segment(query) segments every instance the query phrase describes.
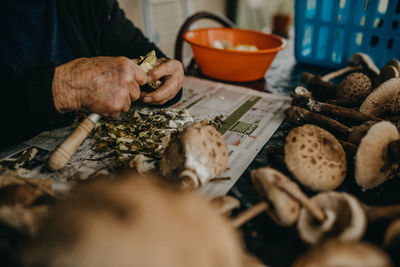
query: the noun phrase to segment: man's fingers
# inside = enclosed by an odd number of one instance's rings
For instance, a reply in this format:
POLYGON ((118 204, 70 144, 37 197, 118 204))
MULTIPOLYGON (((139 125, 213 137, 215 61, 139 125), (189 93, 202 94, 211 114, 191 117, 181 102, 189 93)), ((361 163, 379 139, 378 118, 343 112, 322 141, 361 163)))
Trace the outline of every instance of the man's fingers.
POLYGON ((132 81, 128 86, 130 99, 131 101, 135 101, 139 99, 141 93, 139 85, 135 82, 137 81, 132 81))
POLYGON ((123 112, 125 112, 129 111, 131 104, 131 99, 127 99, 126 103, 125 104, 122 109, 123 112))
POLYGON ((152 82, 166 76, 170 76, 177 72, 181 69, 183 70, 182 64, 179 61, 175 60, 169 60, 165 62, 154 68, 147 73, 148 79, 149 77, 148 82, 152 82))
POLYGON ((134 76, 134 80, 141 86, 146 84, 147 82, 148 84, 148 77, 144 71, 136 64, 132 61, 131 67, 132 75, 134 76))
POLYGON ((143 102, 148 103, 159 103, 163 101, 166 101, 174 97, 179 90, 180 88, 179 81, 176 79, 166 79, 164 83, 160 88, 153 92, 148 94, 143 98, 143 102))

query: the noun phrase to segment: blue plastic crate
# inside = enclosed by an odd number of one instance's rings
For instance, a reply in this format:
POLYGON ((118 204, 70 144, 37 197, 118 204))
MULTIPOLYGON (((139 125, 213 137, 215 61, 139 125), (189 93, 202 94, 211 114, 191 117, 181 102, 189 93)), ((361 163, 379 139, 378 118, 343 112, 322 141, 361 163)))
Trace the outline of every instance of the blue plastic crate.
POLYGON ((295 54, 297 61, 329 67, 336 68, 346 65, 351 55, 357 52, 363 52, 369 55, 380 68, 392 58, 400 59, 400 0, 295 0, 295 54))

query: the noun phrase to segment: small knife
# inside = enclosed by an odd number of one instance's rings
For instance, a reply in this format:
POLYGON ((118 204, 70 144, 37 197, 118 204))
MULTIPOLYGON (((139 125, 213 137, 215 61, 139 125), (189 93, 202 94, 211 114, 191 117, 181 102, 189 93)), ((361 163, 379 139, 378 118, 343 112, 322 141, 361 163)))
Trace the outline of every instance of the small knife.
POLYGON ((87 137, 92 131, 98 121, 102 117, 98 114, 92 113, 82 121, 74 131, 60 144, 50 157, 48 161, 48 166, 51 171, 57 171, 63 168, 67 163, 72 156, 87 137))

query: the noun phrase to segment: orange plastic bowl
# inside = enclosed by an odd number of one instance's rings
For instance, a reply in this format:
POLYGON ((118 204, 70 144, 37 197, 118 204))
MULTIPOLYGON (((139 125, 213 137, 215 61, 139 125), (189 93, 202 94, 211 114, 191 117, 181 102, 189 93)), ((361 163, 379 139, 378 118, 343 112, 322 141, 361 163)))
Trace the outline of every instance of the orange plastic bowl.
POLYGON ((230 28, 204 28, 185 32, 182 38, 190 44, 195 59, 202 73, 207 76, 220 80, 228 81, 241 82, 251 81, 260 79, 264 76, 271 64, 278 51, 283 50, 286 46, 286 41, 282 38, 272 34, 266 34, 261 32, 249 30, 230 28), (234 46, 239 44, 254 45, 258 48, 258 51, 242 51, 214 48, 212 45, 215 40, 221 40, 229 42, 234 46))

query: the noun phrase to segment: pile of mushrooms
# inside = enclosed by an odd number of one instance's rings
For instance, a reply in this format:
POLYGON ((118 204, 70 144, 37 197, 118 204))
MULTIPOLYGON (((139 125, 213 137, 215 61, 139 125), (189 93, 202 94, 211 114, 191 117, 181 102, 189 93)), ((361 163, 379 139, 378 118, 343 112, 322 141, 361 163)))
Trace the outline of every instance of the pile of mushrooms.
MULTIPOLYGON (((275 148, 268 151, 283 154, 286 169, 290 172, 290 178, 269 167, 254 170, 252 174, 253 184, 260 197, 261 202, 233 218, 233 225, 239 226, 265 210, 275 222, 285 227, 296 225, 299 236, 306 244, 323 246, 312 250, 300 258, 293 266, 335 266, 343 264, 353 266, 365 266, 373 262, 377 266, 393 266, 388 257, 384 252, 368 244, 360 243, 369 223, 400 217, 400 205, 383 206, 367 205, 363 203, 350 193, 336 191, 346 179, 354 180, 360 189, 360 193, 377 187, 392 179, 400 178, 400 62, 394 58, 379 70, 367 54, 357 53, 351 57, 348 67, 322 76, 304 73, 300 81, 305 85, 294 88, 292 106, 285 113, 286 119, 296 126, 287 133, 283 149, 275 148), (306 188, 308 193, 312 195, 310 199, 300 188, 306 188), (346 75, 339 83, 334 83, 341 75, 346 75), (300 187, 294 182, 300 182, 300 187)), ((399 222, 395 221, 388 231, 385 238, 386 246, 392 249, 400 231, 399 222)))

